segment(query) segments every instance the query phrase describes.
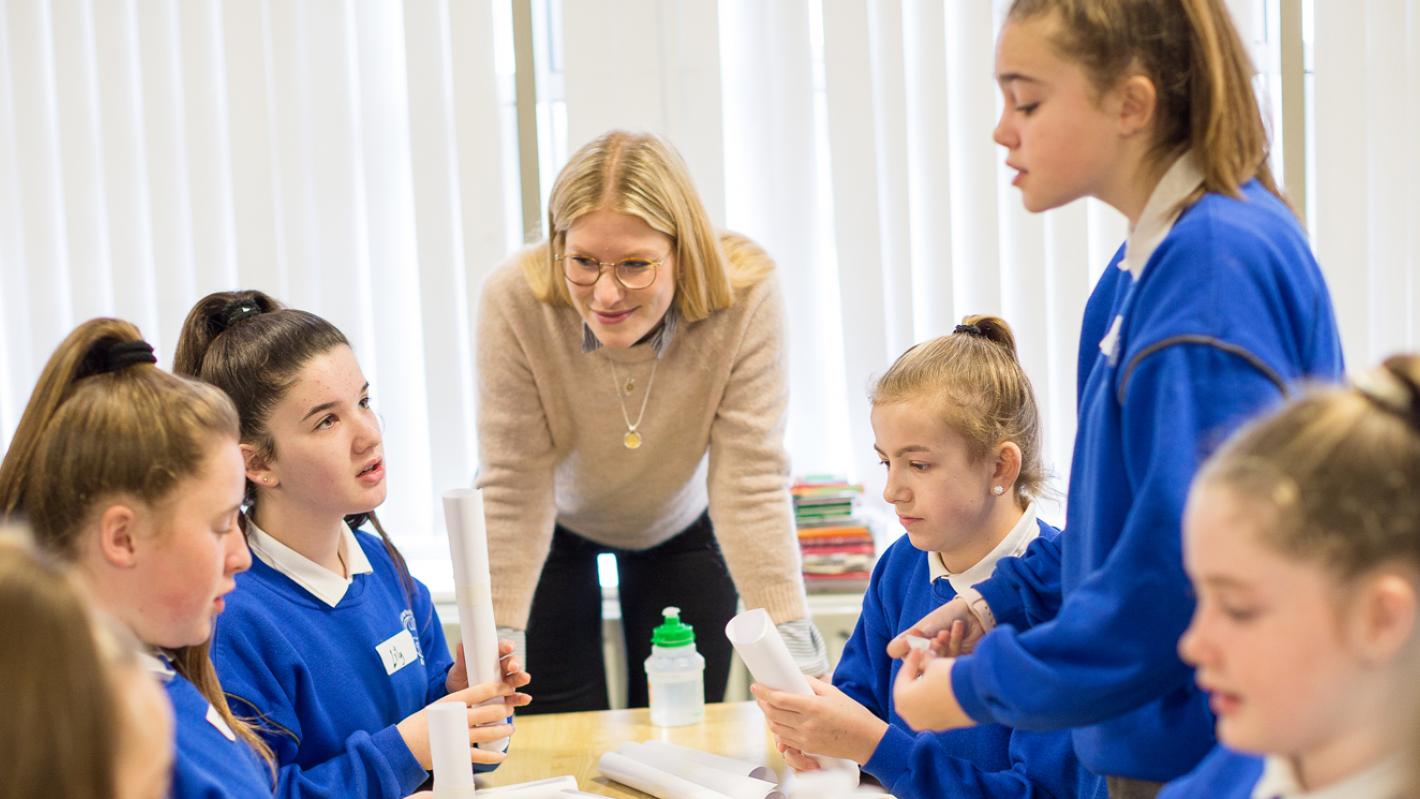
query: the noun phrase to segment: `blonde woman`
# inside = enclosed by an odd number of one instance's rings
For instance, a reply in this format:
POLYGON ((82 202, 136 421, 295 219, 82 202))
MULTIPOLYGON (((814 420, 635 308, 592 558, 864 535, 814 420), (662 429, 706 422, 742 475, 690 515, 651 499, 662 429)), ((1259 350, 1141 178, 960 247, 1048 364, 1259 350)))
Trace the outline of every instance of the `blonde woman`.
POLYGON ((584 146, 571 157, 554 184, 547 213, 550 239, 516 255, 489 278, 482 292, 478 331, 480 486, 485 492, 496 617, 502 636, 525 642, 537 712, 606 708, 597 555, 606 551, 617 556, 631 707, 647 704, 642 666, 663 607, 674 604, 697 630, 697 646, 706 659, 706 700, 722 699, 731 654, 721 631, 742 596, 746 607, 768 609, 805 673, 822 674, 827 668, 822 639, 807 618, 788 490, 789 463, 782 443, 787 395, 782 303, 768 256, 747 238, 715 231, 677 153, 656 136, 612 131, 584 146))

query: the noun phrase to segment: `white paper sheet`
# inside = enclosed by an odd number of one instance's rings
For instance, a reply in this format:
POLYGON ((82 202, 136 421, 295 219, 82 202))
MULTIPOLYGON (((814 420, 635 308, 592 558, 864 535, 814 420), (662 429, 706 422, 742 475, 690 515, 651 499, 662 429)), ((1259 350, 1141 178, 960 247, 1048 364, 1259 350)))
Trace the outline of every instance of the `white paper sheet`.
POLYGON ((452 701, 433 704, 427 711, 428 734, 434 769, 434 799, 472 799, 475 791, 471 760, 471 750, 468 732, 467 705, 461 702, 452 701))
MULTIPOLYGON (((493 616, 486 530, 481 493, 479 489, 458 489, 444 493, 443 498, 459 616, 459 626, 467 664, 470 685, 498 681, 503 677, 499 660, 497 633, 493 616)), ((508 750, 509 738, 477 744, 479 749, 502 752, 508 750)), ((502 703, 502 698, 494 698, 483 704, 502 703)))
POLYGON ((725 794, 697 784, 656 767, 616 752, 606 752, 599 759, 599 770, 603 776, 662 799, 730 799, 725 794))
POLYGON ((775 782, 745 776, 701 763, 682 753, 697 751, 678 747, 671 749, 651 746, 654 742, 641 743, 625 742, 618 747, 618 753, 698 785, 736 799, 785 799, 775 782))
MULTIPOLYGON (((761 608, 747 611, 734 617, 726 626, 726 635, 736 651, 745 663, 755 681, 775 690, 806 696, 813 696, 813 690, 795 663, 767 611, 761 608)), ((849 770, 855 775, 859 773, 858 765, 849 759, 813 756, 823 768, 849 770)))
POLYGON ((714 753, 657 740, 649 740, 642 744, 650 750, 679 757, 737 775, 777 783, 777 775, 768 767, 714 753))
POLYGON ((557 799, 571 792, 578 792, 578 786, 575 778, 570 774, 561 776, 499 787, 479 789, 478 797, 497 796, 503 799, 557 799))

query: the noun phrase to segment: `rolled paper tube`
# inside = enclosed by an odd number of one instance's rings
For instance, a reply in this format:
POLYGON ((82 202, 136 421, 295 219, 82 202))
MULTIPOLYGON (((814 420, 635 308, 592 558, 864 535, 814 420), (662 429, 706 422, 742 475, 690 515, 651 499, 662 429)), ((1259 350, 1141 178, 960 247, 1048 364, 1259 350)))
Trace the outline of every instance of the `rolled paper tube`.
MULTIPOLYGON (((814 696, 813 691, 806 678, 798 668, 767 612, 761 608, 747 611, 736 616, 726 625, 726 635, 756 681, 772 689, 803 696, 814 696)), ((858 773, 858 764, 848 759, 810 755, 824 768, 858 773)))
POLYGON ((508 799, 556 799, 570 792, 578 792, 577 780, 569 774, 556 777, 479 790, 478 796, 494 795, 508 799))
POLYGON ((740 776, 749 777, 770 782, 777 782, 777 775, 769 767, 693 748, 682 746, 665 741, 649 740, 641 745, 653 751, 674 755, 740 776))
POLYGON ((429 739, 434 769, 434 799, 472 799, 475 793, 468 728, 467 705, 459 701, 438 702, 428 708, 427 715, 429 739))
POLYGON ((606 752, 601 757, 598 764, 600 773, 607 778, 639 790, 661 799, 729 799, 726 795, 696 784, 656 767, 616 752, 606 752))
POLYGON ((651 742, 644 743, 626 742, 618 747, 616 752, 695 784, 736 799, 784 799, 776 783, 741 775, 703 764, 683 754, 684 748, 667 749, 651 746, 651 742))
MULTIPOLYGON (((477 489, 459 489, 446 492, 443 499, 459 617, 460 636, 463 642, 470 686, 502 680, 502 667, 499 659, 497 633, 493 615, 486 529, 481 492, 477 489)), ((477 744, 481 750, 502 752, 507 750, 510 739, 506 738, 477 744)), ((497 697, 485 701, 483 705, 501 704, 504 699, 497 697)))

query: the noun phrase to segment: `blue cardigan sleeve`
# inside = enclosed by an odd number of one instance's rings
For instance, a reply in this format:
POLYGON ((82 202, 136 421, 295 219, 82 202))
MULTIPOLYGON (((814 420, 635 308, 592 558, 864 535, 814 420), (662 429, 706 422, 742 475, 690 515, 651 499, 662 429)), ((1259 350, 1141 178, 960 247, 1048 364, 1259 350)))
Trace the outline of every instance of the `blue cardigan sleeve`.
POLYGON ((981 641, 975 653, 955 662, 951 678, 956 697, 971 718, 1027 729, 1054 729, 1095 724, 1132 710, 1190 680, 1190 671, 1177 655, 1176 646, 1195 605, 1182 565, 1180 523, 1189 484, 1205 453, 1250 414, 1280 399, 1277 385, 1241 357, 1212 346, 1183 344, 1164 347, 1143 358, 1134 371, 1123 401, 1120 433, 1126 443, 1123 477, 1133 498, 1109 557, 1068 595, 1055 619, 1020 633, 1007 627, 994 630, 981 641))
POLYGON ((886 644, 903 625, 890 620, 896 611, 885 605, 883 592, 904 592, 899 582, 904 572, 886 573, 896 551, 887 553, 879 562, 864 598, 860 619, 842 654, 832 679, 836 687, 880 718, 889 722, 888 730, 864 768, 902 799, 948 795, 973 799, 993 797, 1092 797, 1098 780, 1081 769, 1066 733, 1010 733, 1008 770, 989 770, 979 766, 950 744, 953 737, 979 736, 979 732, 915 733, 891 722, 892 685, 896 662, 886 655, 886 644))
POLYGON ((1057 615, 1062 601, 1061 586, 1061 554, 1059 537, 1043 535, 1033 540, 1021 556, 1001 559, 997 564, 992 576, 974 587, 986 601, 997 625, 1010 625, 1021 631, 1050 620, 1057 615))
POLYGON ((964 758, 953 756, 942 733, 911 733, 897 726, 891 726, 865 768, 882 782, 894 796, 909 799, 947 796, 976 799, 1055 797, 1059 799, 1106 797, 1103 781, 1083 768, 1076 757, 1069 735, 1062 732, 1036 733, 1018 730, 1011 731, 1008 756, 1010 761, 1009 769, 994 771, 983 769, 964 758))
POLYGON ((225 691, 236 715, 254 720, 256 728, 273 751, 278 767, 276 797, 283 799, 333 799, 350 796, 399 798, 414 792, 428 776, 393 725, 374 732, 358 731, 346 738, 341 754, 315 766, 304 768, 295 762, 302 735, 300 719, 293 710, 282 680, 282 663, 261 657, 257 646, 237 643, 223 651, 225 662, 240 667, 223 669, 222 676, 225 691))

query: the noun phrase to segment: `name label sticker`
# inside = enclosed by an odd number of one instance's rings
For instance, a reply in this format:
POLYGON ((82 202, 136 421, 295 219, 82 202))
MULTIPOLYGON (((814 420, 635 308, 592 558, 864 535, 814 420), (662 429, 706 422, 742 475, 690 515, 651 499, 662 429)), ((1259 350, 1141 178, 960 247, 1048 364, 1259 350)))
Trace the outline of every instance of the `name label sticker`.
POLYGON ((376 646, 376 650, 385 668, 388 675, 392 675, 413 662, 418 660, 419 654, 418 648, 412 635, 405 629, 376 646))
POLYGON ((236 735, 222 717, 219 712, 214 706, 209 704, 208 710, 206 714, 206 720, 215 728, 227 739, 232 742, 236 742, 236 735))

